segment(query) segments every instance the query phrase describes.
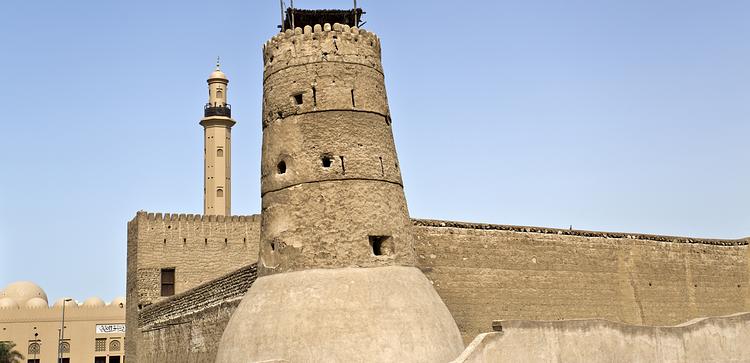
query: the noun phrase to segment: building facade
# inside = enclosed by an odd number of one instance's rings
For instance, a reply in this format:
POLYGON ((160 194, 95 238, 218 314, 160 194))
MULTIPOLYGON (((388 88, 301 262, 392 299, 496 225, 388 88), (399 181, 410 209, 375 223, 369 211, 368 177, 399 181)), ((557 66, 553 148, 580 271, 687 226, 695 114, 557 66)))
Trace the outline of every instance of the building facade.
POLYGON ((15 349, 25 356, 24 362, 32 363, 55 362, 60 358, 60 362, 65 363, 91 362, 98 363, 124 363, 126 326, 125 321, 125 298, 117 298, 108 304, 96 297, 89 298, 80 304, 72 299, 60 299, 50 306, 47 301, 47 294, 33 282, 23 281, 9 284, 0 293, 0 341, 15 342, 15 349))

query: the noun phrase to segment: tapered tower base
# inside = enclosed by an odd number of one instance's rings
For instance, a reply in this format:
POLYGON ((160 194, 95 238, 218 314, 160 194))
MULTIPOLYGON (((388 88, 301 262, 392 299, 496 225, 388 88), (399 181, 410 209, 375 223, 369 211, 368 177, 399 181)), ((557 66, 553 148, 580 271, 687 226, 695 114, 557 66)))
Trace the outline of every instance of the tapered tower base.
POLYGON ((412 267, 391 266, 387 267, 362 268, 318 269, 270 275, 259 278, 252 286, 233 315, 222 336, 216 362, 226 363, 233 362, 241 363, 280 360, 291 362, 449 362, 460 354, 464 347, 459 331, 450 313, 428 280, 419 269, 412 267))

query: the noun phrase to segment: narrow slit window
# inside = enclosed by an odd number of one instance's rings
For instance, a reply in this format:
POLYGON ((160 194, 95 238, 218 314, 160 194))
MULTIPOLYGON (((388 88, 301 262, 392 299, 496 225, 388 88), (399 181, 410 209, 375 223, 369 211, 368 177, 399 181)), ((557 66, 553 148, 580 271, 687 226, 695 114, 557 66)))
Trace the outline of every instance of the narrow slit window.
POLYGON ((353 90, 352 88, 351 93, 351 99, 352 107, 356 107, 355 98, 354 88, 353 90))
POLYGON ((312 87, 313 102, 313 106, 317 106, 317 95, 316 88, 314 87, 312 87))
POLYGON ((342 174, 344 174, 345 176, 346 172, 345 165, 344 156, 339 156, 340 158, 342 170, 342 174))

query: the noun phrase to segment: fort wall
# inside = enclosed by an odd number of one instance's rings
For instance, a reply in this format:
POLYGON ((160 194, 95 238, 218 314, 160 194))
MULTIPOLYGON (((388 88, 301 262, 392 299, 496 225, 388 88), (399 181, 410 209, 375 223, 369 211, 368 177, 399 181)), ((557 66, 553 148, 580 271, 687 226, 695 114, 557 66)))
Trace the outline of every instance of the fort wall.
POLYGON ((558 229, 420 220, 414 220, 414 233, 419 265, 431 281, 453 315, 467 343, 479 333, 490 331, 492 319, 552 320, 598 318, 624 323, 644 325, 671 325, 699 317, 731 314, 750 310, 750 259, 747 240, 717 240, 635 234, 562 230, 558 229))
MULTIPOLYGON (((555 229, 551 228, 482 224, 414 219, 412 228, 419 266, 432 283, 452 314, 466 342, 471 342, 478 334, 492 331, 492 322, 497 319, 536 320, 601 319, 635 325, 672 325, 700 317, 727 315, 750 310, 750 253, 747 240, 728 240, 555 229)), ((246 272, 231 273, 207 284, 221 286, 234 277, 239 289, 197 288, 183 293, 184 297, 165 299, 141 310, 141 323, 133 322, 128 332, 144 331, 140 342, 146 346, 145 352, 165 350, 180 361, 212 361, 224 326, 254 278, 246 272), (225 291, 220 294, 205 291, 225 291), (189 351, 178 351, 190 346, 189 351)), ((246 220, 257 231, 257 217, 246 220)))
POLYGON ((137 362, 213 362, 221 335, 229 319, 247 290, 255 280, 257 273, 257 264, 252 264, 231 273, 155 304, 144 308, 141 312, 138 323, 142 336, 142 343, 147 349, 139 349, 137 362))
MULTIPOLYGON (((144 307, 164 299, 161 295, 161 269, 175 269, 174 293, 178 294, 257 261, 258 243, 260 236, 260 216, 207 216, 187 214, 169 214, 138 212, 135 218, 128 223, 127 325, 137 327, 137 319, 140 310, 144 307)), ((129 329, 126 344, 126 354, 136 357, 137 329, 129 329)))

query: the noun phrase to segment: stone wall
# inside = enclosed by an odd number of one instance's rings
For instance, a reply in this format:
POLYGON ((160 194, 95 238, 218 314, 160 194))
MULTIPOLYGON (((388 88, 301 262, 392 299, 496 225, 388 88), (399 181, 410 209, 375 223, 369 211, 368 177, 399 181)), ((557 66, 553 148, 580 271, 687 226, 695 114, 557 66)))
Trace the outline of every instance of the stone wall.
MULTIPOLYGON (((636 234, 563 230, 547 228, 481 224, 423 220, 413 220, 414 240, 420 266, 450 310, 467 343, 479 334, 491 331, 492 321, 498 319, 551 320, 596 318, 637 325, 672 325, 698 317, 726 315, 750 310, 750 252, 747 240, 717 240, 636 234)), ((183 300, 169 299, 143 309, 140 329, 129 329, 128 333, 142 330, 144 335, 139 341, 145 345, 145 355, 163 351, 180 361, 210 361, 223 329, 242 296, 237 290, 228 290, 225 303, 216 305, 211 293, 205 295, 200 288, 182 294, 183 300)), ((165 361, 165 357, 140 355, 139 362, 165 361)), ((257 217, 245 221, 257 232, 257 217)), ((210 279, 222 275, 208 270, 203 273, 210 279)), ((242 289, 249 279, 239 276, 238 284, 242 289)), ((137 234, 136 225, 129 225, 129 234, 137 234)), ((129 327, 134 326, 128 311, 129 327)), ((252 243, 258 245, 258 235, 252 243)))
MULTIPOLYGON (((179 294, 201 284, 255 262, 258 255, 258 243, 260 236, 260 216, 206 216, 186 214, 169 214, 138 212, 135 218, 128 223, 127 264, 127 324, 132 327, 137 325, 136 320, 140 310, 144 307, 164 299, 161 295, 161 268, 175 268, 175 293, 179 294)), ((126 344, 126 355, 137 356, 136 348, 139 341, 137 329, 129 329, 126 344)))
POLYGON ((139 318, 139 329, 142 335, 141 340, 144 349, 139 349, 137 362, 213 362, 221 335, 229 319, 244 295, 255 280, 257 272, 257 264, 252 264, 210 282, 206 283, 180 294, 143 308, 139 318))
POLYGON ((486 333, 477 337, 453 363, 551 362, 614 362, 685 362, 750 362, 750 313, 729 316, 701 319, 677 326, 663 327, 635 326, 601 320, 547 321, 512 321, 502 322, 502 332, 486 333))
POLYGON ((431 281, 453 315, 467 343, 480 333, 490 331, 492 319, 551 320, 597 318, 633 324, 652 325, 670 325, 698 317, 724 315, 750 310, 750 259, 747 240, 715 240, 633 234, 561 230, 557 229, 419 220, 414 220, 415 245, 420 266, 431 281))

